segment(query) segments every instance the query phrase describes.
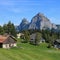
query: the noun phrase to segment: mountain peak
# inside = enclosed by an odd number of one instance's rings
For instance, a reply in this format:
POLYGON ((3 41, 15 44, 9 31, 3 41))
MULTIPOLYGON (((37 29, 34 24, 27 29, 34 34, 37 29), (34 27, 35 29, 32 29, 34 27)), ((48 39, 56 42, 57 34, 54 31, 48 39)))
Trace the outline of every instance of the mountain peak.
POLYGON ((26 18, 24 18, 23 17, 22 22, 28 22, 26 18))
POLYGON ((44 16, 44 14, 39 12, 36 16, 44 16))
POLYGON ((19 26, 18 25, 19 30, 26 30, 28 27, 29 23, 27 19, 25 18, 23 18, 22 21, 19 26))
POLYGON ((57 29, 55 24, 52 25, 52 24, 48 18, 42 13, 37 13, 32 19, 30 23, 28 22, 26 18, 23 18, 21 24, 19 26, 19 30, 23 30, 34 29, 38 29, 40 30, 45 29, 43 30, 48 29, 53 29, 51 28, 57 29))
POLYGON ((21 24, 28 24, 29 23, 27 19, 25 18, 23 18, 21 24))
POLYGON ((42 13, 38 13, 32 18, 31 22, 34 21, 32 22, 41 21, 46 21, 44 22, 49 21, 51 21, 42 13))

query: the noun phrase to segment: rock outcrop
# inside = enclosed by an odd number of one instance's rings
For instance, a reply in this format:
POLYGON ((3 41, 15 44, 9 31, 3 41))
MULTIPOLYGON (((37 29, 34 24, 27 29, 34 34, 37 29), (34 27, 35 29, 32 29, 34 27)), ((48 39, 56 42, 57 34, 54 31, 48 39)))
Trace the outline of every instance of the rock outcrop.
POLYGON ((23 18, 22 21, 18 27, 19 31, 22 30, 27 30, 29 25, 29 23, 26 18, 23 18))
POLYGON ((18 27, 20 31, 21 30, 25 30, 32 29, 38 29, 40 30, 45 29, 43 30, 47 29, 50 29, 50 31, 53 27, 53 29, 57 29, 57 26, 56 25, 51 23, 49 19, 45 16, 44 15, 44 14, 39 13, 33 17, 30 23, 27 21, 28 20, 24 18, 18 27))

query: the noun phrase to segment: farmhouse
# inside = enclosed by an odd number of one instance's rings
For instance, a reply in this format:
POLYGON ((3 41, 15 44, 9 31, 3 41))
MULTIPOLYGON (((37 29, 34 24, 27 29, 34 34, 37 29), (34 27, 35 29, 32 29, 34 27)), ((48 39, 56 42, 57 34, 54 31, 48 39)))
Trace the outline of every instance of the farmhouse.
MULTIPOLYGON (((31 43, 35 44, 36 34, 36 33, 32 34, 30 36, 30 43, 31 43)), ((45 39, 41 38, 39 43, 41 43, 45 42, 45 39)))
POLYGON ((10 35, 5 36, 1 35, 0 36, 0 48, 7 48, 16 47, 17 45, 16 46, 17 40, 15 39, 16 38, 10 35))

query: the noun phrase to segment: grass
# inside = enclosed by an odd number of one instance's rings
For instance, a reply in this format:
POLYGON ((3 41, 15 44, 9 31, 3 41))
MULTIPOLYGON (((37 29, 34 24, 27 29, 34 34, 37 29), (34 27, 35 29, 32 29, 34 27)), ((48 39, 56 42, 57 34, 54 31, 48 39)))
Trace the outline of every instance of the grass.
POLYGON ((60 50, 57 50, 52 48, 48 49, 47 46, 47 44, 45 43, 41 44, 38 46, 31 45, 27 43, 23 44, 25 43, 20 43, 19 41, 18 46, 17 48, 6 49, 0 48, 0 60, 59 60, 60 58, 60 50))

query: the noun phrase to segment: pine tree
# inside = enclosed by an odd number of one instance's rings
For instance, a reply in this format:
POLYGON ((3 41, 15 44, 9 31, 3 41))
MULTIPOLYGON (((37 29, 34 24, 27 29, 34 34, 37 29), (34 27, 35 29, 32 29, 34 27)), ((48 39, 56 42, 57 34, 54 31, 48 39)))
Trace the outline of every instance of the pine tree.
POLYGON ((16 37, 17 32, 16 31, 14 24, 9 21, 8 24, 4 24, 3 27, 3 29, 6 31, 4 32, 12 35, 16 37))
POLYGON ((36 36, 35 39, 36 37, 35 41, 35 45, 39 45, 39 43, 41 39, 42 35, 40 34, 42 33, 36 32, 36 36))
POLYGON ((4 33, 4 28, 3 30, 2 26, 0 26, 0 35, 3 35, 4 33))

